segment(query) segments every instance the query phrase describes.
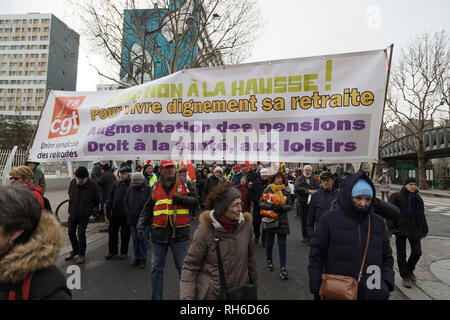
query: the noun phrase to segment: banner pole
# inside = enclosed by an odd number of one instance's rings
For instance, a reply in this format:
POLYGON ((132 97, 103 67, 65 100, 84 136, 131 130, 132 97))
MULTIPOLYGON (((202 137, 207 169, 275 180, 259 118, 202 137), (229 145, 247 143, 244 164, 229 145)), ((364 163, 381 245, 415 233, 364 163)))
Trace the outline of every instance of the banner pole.
POLYGON ((28 146, 26 152, 24 159, 24 166, 27 160, 28 160, 29 152, 34 141, 39 125, 42 115, 46 105, 51 88, 49 87, 47 90, 44 104, 42 108, 36 125, 28 146))
MULTIPOLYGON (((380 130, 380 134, 379 136, 380 140, 381 140, 383 133, 383 126, 385 107, 387 98, 389 81, 390 79, 390 74, 392 63, 392 58, 394 45, 393 42, 390 46, 390 52, 389 56, 388 69, 386 83, 384 99, 382 115, 380 130)), ((372 168, 371 177, 373 181, 373 179, 376 165, 375 162, 372 168)), ((381 150, 382 149, 378 148, 378 163, 380 163, 381 159, 381 150)))

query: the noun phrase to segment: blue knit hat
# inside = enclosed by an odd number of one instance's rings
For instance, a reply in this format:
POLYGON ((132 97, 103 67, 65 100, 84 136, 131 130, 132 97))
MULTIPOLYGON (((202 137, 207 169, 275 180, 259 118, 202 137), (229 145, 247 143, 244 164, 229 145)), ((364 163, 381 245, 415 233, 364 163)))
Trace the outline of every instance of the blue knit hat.
POLYGON ((351 196, 354 197, 364 195, 368 196, 373 197, 373 191, 371 185, 364 179, 360 179, 353 185, 351 196))

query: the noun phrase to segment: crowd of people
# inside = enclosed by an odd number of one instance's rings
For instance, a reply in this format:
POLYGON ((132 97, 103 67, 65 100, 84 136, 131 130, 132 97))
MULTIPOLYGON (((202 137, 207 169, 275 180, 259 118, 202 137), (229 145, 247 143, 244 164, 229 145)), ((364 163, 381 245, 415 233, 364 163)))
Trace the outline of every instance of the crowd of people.
MULTIPOLYGON (((266 271, 274 271, 273 248, 276 237, 279 253, 280 279, 289 280, 286 251, 288 234, 295 234, 310 249, 308 270, 310 290, 315 299, 327 299, 321 288, 324 274, 334 274, 358 278, 358 299, 387 299, 394 288, 393 258, 389 238, 393 233, 396 237, 397 259, 404 287, 409 287, 417 280, 414 274, 415 266, 422 255, 420 240, 428 234, 423 201, 418 194, 416 179, 408 178, 400 192, 389 195, 385 188, 386 201, 377 198, 374 184, 366 172, 333 174, 329 170, 315 171, 309 164, 298 170, 268 168, 261 165, 251 168, 239 164, 222 166, 218 165, 195 167, 195 177, 190 177, 185 167, 179 168, 173 160, 162 160, 158 166, 146 165, 133 168, 131 161, 122 163, 116 171, 107 160, 96 163, 91 173, 83 165, 77 168, 68 190, 69 200, 68 234, 73 250, 65 257, 66 261, 76 258, 76 264, 86 263, 86 228, 92 216, 106 224, 104 231, 108 232, 108 251, 105 256, 106 260, 126 258, 131 237, 134 253, 132 267, 146 269, 147 249, 151 247, 151 277, 152 299, 162 299, 165 261, 170 247, 180 282, 180 299, 224 299, 234 289, 240 290, 250 285, 256 288, 258 284, 255 250, 260 241, 266 252, 266 271), (381 275, 380 286, 367 288, 368 266, 378 266, 381 275), (296 217, 300 219, 301 231, 290 228, 288 214, 296 202, 296 217), (197 219, 199 223, 191 241, 190 236, 191 222, 197 219), (406 258, 406 239, 411 243, 411 256, 406 258), (363 273, 359 274, 363 254, 365 263, 363 273), (366 237, 370 242, 365 253, 366 237)), ((70 291, 62 282, 62 275, 54 266, 57 252, 61 246, 62 228, 55 219, 44 195, 45 184, 40 173, 36 173, 37 163, 11 169, 10 173, 11 187, 0 187, 0 298, 70 298, 70 291), (11 262, 21 258, 25 251, 28 256, 49 254, 42 266, 32 264, 20 271, 11 271, 11 262), (43 252, 26 252, 30 248, 48 245, 40 242, 52 242, 43 252), (43 290, 43 278, 54 276, 51 287, 43 290), (48 229, 46 237, 39 236, 44 227, 48 229), (22 218, 11 218, 15 213, 22 218)), ((389 179, 384 173, 379 180, 388 189, 389 179)))

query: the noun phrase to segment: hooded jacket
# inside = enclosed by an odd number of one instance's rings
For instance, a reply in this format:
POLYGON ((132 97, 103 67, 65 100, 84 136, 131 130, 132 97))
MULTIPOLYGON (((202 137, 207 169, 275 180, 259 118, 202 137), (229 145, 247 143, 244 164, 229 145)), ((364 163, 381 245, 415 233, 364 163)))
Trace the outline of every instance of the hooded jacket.
POLYGON ((187 256, 185 258, 181 274, 180 289, 180 299, 185 300, 216 300, 220 298, 221 289, 214 234, 219 238, 219 243, 226 283, 228 288, 245 285, 251 282, 257 286, 257 274, 256 261, 254 247, 254 242, 252 238, 252 217, 250 213, 241 213, 241 217, 237 226, 232 234, 227 231, 214 217, 214 210, 209 211, 205 211, 201 214, 199 219, 200 223, 194 234, 187 256))
POLYGON ((364 173, 360 172, 351 176, 340 191, 337 201, 338 207, 325 213, 319 221, 318 226, 310 243, 310 250, 308 271, 310 280, 310 291, 318 294, 321 282, 322 269, 325 265, 325 273, 338 275, 351 276, 357 279, 361 265, 367 238, 368 226, 368 217, 371 216, 371 229, 369 245, 366 260, 358 290, 358 300, 387 300, 394 287, 393 257, 385 222, 381 216, 373 213, 374 201, 370 205, 369 210, 364 212, 356 210, 352 202, 351 194, 353 186, 358 179, 365 179, 371 186, 375 198, 375 188, 372 182, 364 173), (379 282, 375 281, 378 276, 379 282))
POLYGON ((30 290, 29 300, 52 299, 62 300, 71 299, 71 292, 66 285, 66 280, 63 274, 55 266, 55 262, 58 256, 59 251, 64 242, 63 229, 54 216, 47 211, 43 211, 38 225, 28 241, 16 244, 9 252, 0 259, 0 300, 8 299, 10 290, 16 291, 16 299, 22 299, 22 293, 21 289, 23 281, 33 272, 30 290))

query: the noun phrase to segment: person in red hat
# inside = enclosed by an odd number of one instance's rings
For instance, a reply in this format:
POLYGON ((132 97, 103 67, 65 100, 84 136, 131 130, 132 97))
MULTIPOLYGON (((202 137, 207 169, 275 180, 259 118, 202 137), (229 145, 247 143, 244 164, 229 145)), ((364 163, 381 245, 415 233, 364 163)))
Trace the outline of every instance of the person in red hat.
POLYGON ((138 238, 145 239, 145 227, 151 224, 151 239, 152 269, 151 274, 152 296, 152 300, 161 300, 163 288, 164 268, 166 257, 169 247, 172 251, 176 268, 180 277, 184 259, 187 254, 190 237, 189 220, 189 209, 194 209, 199 203, 199 197, 194 184, 180 176, 176 175, 176 166, 173 160, 162 160, 160 164, 160 178, 154 185, 148 200, 145 204, 140 216, 137 227, 138 238))
POLYGON ((233 171, 232 173, 229 181, 235 185, 236 186, 238 186, 239 185, 241 180, 244 175, 245 174, 241 171, 241 167, 237 164, 236 165, 232 167, 233 171))

